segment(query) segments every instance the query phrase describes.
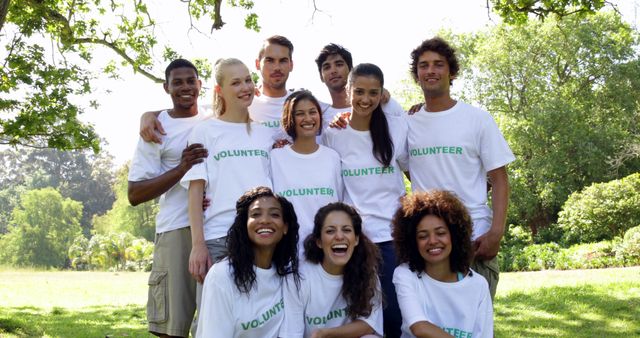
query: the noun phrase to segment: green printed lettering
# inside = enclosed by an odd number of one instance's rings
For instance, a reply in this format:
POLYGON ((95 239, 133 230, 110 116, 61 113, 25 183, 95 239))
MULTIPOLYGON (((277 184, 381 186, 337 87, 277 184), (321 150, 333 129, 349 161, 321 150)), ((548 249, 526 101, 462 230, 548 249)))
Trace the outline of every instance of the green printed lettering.
POLYGON ((273 128, 279 128, 280 126, 280 121, 276 120, 271 120, 273 121, 263 121, 261 124, 266 127, 273 128))
POLYGON ((247 323, 241 323, 241 325, 243 329, 244 330, 248 330, 250 326, 250 322, 245 322, 247 323))
POLYGON ((391 174, 395 172, 393 166, 388 167, 371 167, 367 168, 347 169, 343 169, 341 173, 343 177, 350 177, 359 176, 372 175, 391 174))
POLYGON ((451 154, 462 155, 463 151, 462 147, 450 146, 434 146, 430 147, 418 148, 410 149, 409 152, 410 156, 414 157, 418 156, 422 156, 440 154, 451 154))
POLYGON ((342 316, 342 309, 336 309, 338 310, 333 310, 332 313, 335 318, 343 317, 342 316))

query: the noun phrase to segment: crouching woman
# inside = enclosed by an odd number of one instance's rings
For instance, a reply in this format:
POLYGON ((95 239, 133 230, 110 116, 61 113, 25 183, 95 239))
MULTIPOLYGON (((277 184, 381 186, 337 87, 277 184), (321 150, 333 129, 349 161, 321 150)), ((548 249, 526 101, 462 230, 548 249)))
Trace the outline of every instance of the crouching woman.
POLYGON ((446 191, 432 191, 421 193, 416 193, 403 199, 401 207, 394 216, 392 234, 398 258, 401 264, 395 269, 393 279, 403 320, 401 337, 472 337, 476 338, 493 337, 493 315, 491 299, 487 281, 479 274, 470 269, 473 252, 471 239, 472 231, 471 219, 463 204, 451 193, 446 191))
POLYGON ((344 203, 336 202, 327 205, 319 209, 314 219, 314 227, 312 232, 304 241, 305 259, 300 268, 300 284, 296 285, 289 277, 284 288, 285 320, 279 336, 285 338, 310 337, 314 338, 331 337, 378 337, 373 334, 382 335, 383 328, 380 284, 377 274, 380 258, 378 248, 362 231, 362 220, 354 208, 344 203))
POLYGON ((274 194, 269 188, 259 187, 244 193, 236 203, 236 215, 227 237, 228 258, 214 265, 207 275, 203 286, 202 305, 199 317, 197 337, 215 337, 226 338, 277 337, 284 317, 284 305, 282 295, 282 286, 285 276, 291 275, 294 282, 298 280, 298 262, 297 257, 298 223, 293 207, 285 198, 274 194))

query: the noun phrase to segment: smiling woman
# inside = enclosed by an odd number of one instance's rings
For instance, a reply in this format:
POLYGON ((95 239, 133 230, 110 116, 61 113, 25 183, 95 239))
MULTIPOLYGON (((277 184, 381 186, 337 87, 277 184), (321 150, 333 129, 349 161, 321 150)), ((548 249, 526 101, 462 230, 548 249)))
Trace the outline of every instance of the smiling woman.
POLYGON ((227 242, 229 253, 228 258, 213 265, 204 282, 201 311, 199 317, 197 337, 277 337, 279 329, 284 317, 284 304, 282 296, 282 279, 289 274, 293 283, 300 282, 297 271, 298 263, 296 249, 298 238, 298 224, 293 206, 285 198, 275 195, 268 187, 259 187, 246 192, 236 203, 236 217, 228 233, 227 242))
POLYGON ((378 249, 362 231, 362 220, 356 210, 350 206, 339 202, 329 204, 321 208, 315 216, 313 232, 304 240, 306 261, 300 266, 301 286, 288 279, 284 290, 285 320, 279 336, 285 338, 311 337, 363 337, 374 334, 383 336, 382 319, 382 297, 377 272, 380 257, 378 249))
POLYGON ((384 335, 389 338, 400 337, 401 320, 392 279, 393 271, 396 266, 395 254, 391 241, 391 219, 399 204, 399 200, 405 193, 402 173, 406 167, 406 145, 407 125, 404 117, 385 114, 380 103, 384 85, 384 75, 378 66, 371 64, 359 64, 352 69, 348 79, 348 90, 353 110, 351 120, 345 130, 330 128, 323 133, 323 142, 340 154, 342 175, 345 187, 345 202, 354 205, 361 213, 363 220, 363 232, 380 248, 382 263, 378 271, 387 305, 384 310, 384 335))
POLYGON ((417 192, 410 196, 405 197, 393 220, 393 236, 398 258, 402 264, 395 269, 393 278, 403 319, 402 330, 404 336, 449 337, 452 333, 457 336, 489 338, 493 337, 493 315, 492 304, 487 281, 482 276, 470 269, 473 253, 471 241, 472 221, 464 205, 449 191, 417 192))
POLYGON ((343 201, 343 183, 340 171, 341 167, 339 155, 332 149, 317 143, 317 137, 320 133, 322 123, 321 110, 318 102, 311 92, 302 90, 293 93, 285 100, 282 119, 282 125, 287 134, 293 139, 293 144, 271 151, 271 170, 274 189, 277 193, 290 199, 296 210, 300 225, 300 237, 304 238, 313 230, 313 219, 318 209, 329 203, 343 201))

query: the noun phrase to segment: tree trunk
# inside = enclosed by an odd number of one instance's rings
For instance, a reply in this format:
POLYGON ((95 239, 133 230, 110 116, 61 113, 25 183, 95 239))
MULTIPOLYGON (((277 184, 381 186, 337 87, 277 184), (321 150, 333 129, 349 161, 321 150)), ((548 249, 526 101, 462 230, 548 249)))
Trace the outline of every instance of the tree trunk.
POLYGON ((10 3, 10 0, 0 0, 0 33, 2 30, 3 26, 5 22, 9 7, 10 3))

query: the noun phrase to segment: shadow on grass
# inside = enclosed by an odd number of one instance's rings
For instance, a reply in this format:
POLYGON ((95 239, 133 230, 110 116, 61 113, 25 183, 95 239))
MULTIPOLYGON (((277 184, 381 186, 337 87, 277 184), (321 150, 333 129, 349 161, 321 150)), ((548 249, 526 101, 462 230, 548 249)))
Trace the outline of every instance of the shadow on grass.
POLYGON ((101 306, 96 306, 73 310, 55 307, 49 310, 31 307, 0 308, 0 337, 37 337, 46 335, 56 337, 143 337, 148 336, 146 325, 145 311, 143 307, 138 305, 128 305, 123 307, 101 306))
POLYGON ((621 283, 598 286, 588 285, 571 287, 561 286, 536 289, 531 292, 515 292, 499 298, 496 301, 494 313, 496 337, 640 337, 640 290, 637 283, 621 283))

